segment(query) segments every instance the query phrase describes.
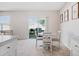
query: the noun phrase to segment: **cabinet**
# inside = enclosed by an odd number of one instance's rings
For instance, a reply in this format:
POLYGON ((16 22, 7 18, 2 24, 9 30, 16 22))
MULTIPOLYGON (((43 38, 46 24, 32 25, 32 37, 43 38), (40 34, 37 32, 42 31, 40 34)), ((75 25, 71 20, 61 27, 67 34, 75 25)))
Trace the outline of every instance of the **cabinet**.
POLYGON ((11 41, 9 42, 11 43, 6 43, 6 44, 0 47, 0 56, 15 56, 16 54, 16 40, 15 39, 11 41))
POLYGON ((78 43, 73 40, 71 42, 71 53, 70 51, 71 56, 79 56, 79 43, 78 43))

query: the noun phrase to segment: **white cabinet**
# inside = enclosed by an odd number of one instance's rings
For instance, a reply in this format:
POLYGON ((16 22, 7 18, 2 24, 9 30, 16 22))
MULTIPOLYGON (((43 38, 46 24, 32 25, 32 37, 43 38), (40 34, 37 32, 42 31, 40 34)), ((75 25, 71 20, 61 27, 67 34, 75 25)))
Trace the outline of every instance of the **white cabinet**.
POLYGON ((15 39, 13 40, 8 43, 7 43, 4 45, 0 47, 0 56, 15 56, 16 54, 16 40, 15 39))
POLYGON ((76 42, 72 40, 71 43, 71 52, 70 52, 72 56, 79 56, 79 43, 76 42))

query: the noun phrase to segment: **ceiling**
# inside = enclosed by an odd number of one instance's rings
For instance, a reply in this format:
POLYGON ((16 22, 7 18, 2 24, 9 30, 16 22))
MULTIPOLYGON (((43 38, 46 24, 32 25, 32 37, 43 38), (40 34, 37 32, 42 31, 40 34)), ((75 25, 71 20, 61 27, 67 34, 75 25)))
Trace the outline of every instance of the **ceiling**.
POLYGON ((58 10, 62 8, 66 3, 67 2, 0 2, 0 11, 19 11, 32 10, 58 10))

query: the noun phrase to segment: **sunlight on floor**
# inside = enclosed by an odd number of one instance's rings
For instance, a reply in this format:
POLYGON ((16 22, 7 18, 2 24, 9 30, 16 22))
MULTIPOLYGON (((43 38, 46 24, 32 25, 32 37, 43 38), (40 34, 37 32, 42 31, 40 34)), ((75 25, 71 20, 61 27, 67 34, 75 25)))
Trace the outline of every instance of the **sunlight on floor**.
MULTIPOLYGON (((50 53, 46 51, 45 53, 45 50, 41 47, 39 46, 43 44, 42 43, 41 41, 39 42, 38 42, 38 46, 36 48, 36 40, 34 39, 28 39, 26 40, 18 40, 17 51, 17 56, 50 56, 50 53), (42 44, 39 45, 40 42, 42 44)), ((53 55, 57 55, 55 56, 60 55, 69 55, 69 51, 66 49, 62 50, 58 50, 53 52, 53 55)))

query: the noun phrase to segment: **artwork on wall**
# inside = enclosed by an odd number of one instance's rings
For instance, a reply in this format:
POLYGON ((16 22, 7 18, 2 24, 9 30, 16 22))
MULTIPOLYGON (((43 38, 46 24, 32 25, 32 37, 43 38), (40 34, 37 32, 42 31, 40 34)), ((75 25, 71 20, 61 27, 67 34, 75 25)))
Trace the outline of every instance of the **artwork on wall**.
POLYGON ((67 21, 69 21, 69 10, 67 9, 64 13, 64 22, 67 21))
POLYGON ((63 20, 63 14, 61 14, 60 17, 60 21, 62 24, 63 20))
POLYGON ((72 19, 76 19, 79 18, 79 2, 75 4, 72 6, 72 19))

